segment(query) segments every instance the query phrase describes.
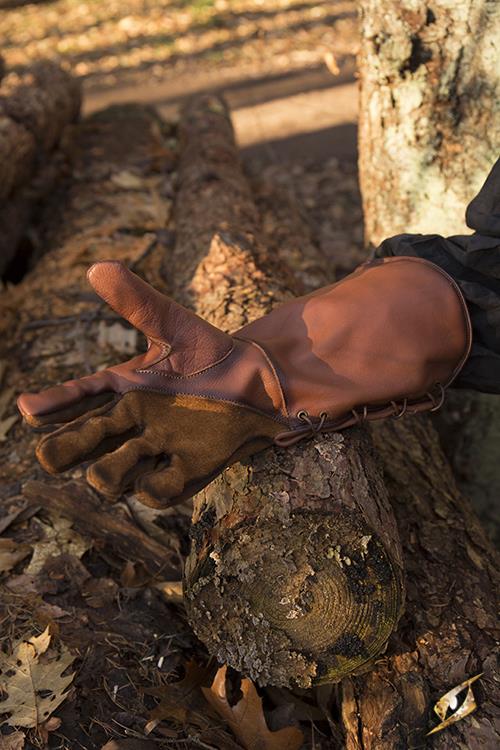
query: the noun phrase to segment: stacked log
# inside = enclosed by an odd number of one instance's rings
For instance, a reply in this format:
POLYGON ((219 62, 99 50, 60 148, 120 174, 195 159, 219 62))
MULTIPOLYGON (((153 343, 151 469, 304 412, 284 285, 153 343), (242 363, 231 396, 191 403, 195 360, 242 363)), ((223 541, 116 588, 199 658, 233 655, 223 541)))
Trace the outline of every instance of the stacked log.
MULTIPOLYGON (((185 570, 185 601, 194 629, 212 654, 262 684, 310 686, 313 682, 337 680, 366 664, 382 651, 401 614, 403 599, 401 555, 396 528, 380 473, 366 434, 354 429, 349 434, 332 436, 286 450, 270 450, 251 461, 231 467, 195 499, 191 552, 185 570)), ((165 267, 171 292, 215 325, 230 332, 271 310, 273 306, 299 290, 283 269, 268 256, 259 237, 256 208, 241 166, 228 112, 223 101, 211 96, 195 99, 184 110, 180 125, 181 152, 175 214, 177 235, 176 248, 165 267)))
MULTIPOLYGON (((370 431, 358 429, 297 446, 290 451, 271 450, 228 470, 195 499, 191 552, 186 565, 186 603, 194 629, 213 654, 263 683, 300 685, 343 679, 339 704, 348 750, 423 746, 426 733, 437 723, 431 709, 442 693, 483 671, 482 684, 475 691, 483 700, 475 720, 456 724, 434 740, 437 747, 476 746, 494 747, 497 738, 493 723, 499 693, 494 680, 495 604, 498 576, 494 550, 457 486, 427 417, 375 425, 370 431), (385 610, 378 620, 359 592, 372 583, 385 610), (407 595, 406 612, 396 630, 401 603, 400 542, 405 566, 407 595), (362 646, 380 651, 393 628, 386 656, 363 664, 362 646), (368 540, 370 561, 377 568, 378 581, 363 569, 363 546, 368 540), (365 530, 357 535, 346 520, 351 512, 365 530), (385 574, 390 580, 386 600, 379 596, 385 574), (367 637, 363 627, 370 617, 376 624, 367 637), (351 678, 347 674, 370 668, 370 674, 351 678), (393 524, 395 511, 400 534, 393 524)), ((172 289, 211 321, 229 330, 266 311, 277 300, 281 274, 269 264, 250 224, 250 200, 221 102, 206 99, 187 108, 181 128, 183 139, 177 200, 177 246, 168 268, 172 289), (224 220, 216 213, 215 204, 227 206, 224 220), (242 215, 247 222, 243 236, 239 230, 242 215), (183 265, 182 289, 176 285, 183 265)))
MULTIPOLYGON (((457 487, 426 418, 379 425, 370 432, 358 428, 283 450, 270 450, 228 470, 195 499, 191 551, 185 567, 185 598, 192 625, 214 655, 263 683, 301 685, 342 679, 338 705, 349 750, 425 746, 425 735, 432 725, 432 705, 444 691, 483 670, 484 674, 475 690, 480 706, 474 717, 436 736, 435 747, 493 747, 498 689, 493 678, 496 576, 493 551, 457 487), (403 598, 402 561, 406 571, 406 612, 398 625, 403 598), (369 668, 369 675, 349 678, 354 671, 369 668), (390 637, 385 657, 370 661, 381 652, 390 637)), ((187 106, 181 126, 182 145, 176 205, 177 242, 172 250, 169 233, 162 233, 163 210, 154 219, 145 217, 144 208, 166 202, 159 186, 142 177, 136 165, 157 159, 164 165, 164 155, 153 137, 140 149, 113 152, 114 136, 106 143, 107 161, 75 189, 65 225, 60 228, 58 245, 4 302, 2 321, 10 339, 17 324, 16 349, 5 353, 10 365, 6 380, 23 390, 71 377, 111 362, 88 343, 98 330, 94 299, 83 287, 84 270, 94 259, 118 257, 144 272, 143 254, 153 249, 148 258, 148 278, 157 284, 160 262, 169 291, 217 325, 232 331, 300 290, 282 266, 277 267, 259 239, 256 212, 238 158, 227 109, 218 98, 204 97, 187 106), (75 327, 80 334, 77 360, 68 358, 67 343, 74 358, 75 327), (140 212, 132 199, 137 189, 143 191, 140 212), (149 201, 150 190, 160 199, 149 201)), ((0 471, 12 483, 41 475, 34 462, 32 439, 17 425, 12 429, 0 471)), ((90 143, 96 122, 87 124, 90 143)))
POLYGON ((11 72, 4 76, 0 83, 0 276, 4 273, 12 260, 27 229, 36 205, 53 188, 64 169, 65 160, 59 148, 68 125, 76 120, 79 113, 81 98, 80 86, 72 76, 54 63, 40 62, 21 73, 11 72))

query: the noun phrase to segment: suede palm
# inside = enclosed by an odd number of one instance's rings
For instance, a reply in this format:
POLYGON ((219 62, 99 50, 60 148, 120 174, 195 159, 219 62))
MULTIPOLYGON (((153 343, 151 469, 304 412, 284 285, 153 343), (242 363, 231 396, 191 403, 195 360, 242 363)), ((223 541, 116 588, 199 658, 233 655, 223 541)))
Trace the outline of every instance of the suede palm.
POLYGON ((37 455, 42 466, 51 473, 62 472, 86 460, 91 462, 87 470, 87 479, 94 488, 111 499, 133 486, 137 496, 145 505, 162 508, 174 499, 178 502, 200 490, 225 466, 270 444, 279 427, 271 420, 267 421, 253 411, 231 404, 183 395, 171 396, 154 392, 132 391, 101 408, 76 420, 44 437, 38 445, 37 455))

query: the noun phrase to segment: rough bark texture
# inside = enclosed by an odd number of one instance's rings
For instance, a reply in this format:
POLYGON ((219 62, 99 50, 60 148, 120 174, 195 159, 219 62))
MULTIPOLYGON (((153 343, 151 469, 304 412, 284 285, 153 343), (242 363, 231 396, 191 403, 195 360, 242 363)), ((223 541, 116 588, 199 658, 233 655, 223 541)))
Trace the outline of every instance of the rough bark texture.
POLYGON ((446 236, 466 231, 463 208, 477 192, 498 155, 500 143, 500 75, 498 63, 500 51, 500 4, 487 0, 434 0, 428 3, 411 0, 361 0, 362 42, 360 48, 361 87, 360 118, 360 178, 363 197, 367 241, 377 245, 388 236, 404 232, 438 232, 446 236))
MULTIPOLYGON (((365 435, 354 430, 345 436, 338 435, 300 445, 288 451, 269 450, 249 462, 231 467, 195 499, 191 552, 185 567, 185 602, 195 631, 216 657, 263 683, 309 686, 313 681, 339 680, 381 652, 400 615, 403 597, 399 542, 383 484, 365 435)), ((267 311, 292 291, 283 267, 275 268, 256 237, 256 211, 239 161, 228 113, 219 98, 205 97, 188 106, 181 122, 181 149, 176 214, 177 244, 167 270, 172 291, 215 325, 231 331, 267 311)))
MULTIPOLYGON (((500 5, 490 0, 442 0, 426 3, 415 0, 383 0, 364 0, 361 4, 362 42, 360 49, 361 85, 360 128, 360 175, 363 198, 367 241, 375 246, 386 237, 403 232, 439 233, 446 236, 469 231, 464 222, 465 207, 477 192, 500 151, 500 5)), ((498 538, 500 473, 496 450, 490 450, 496 435, 500 434, 500 411, 497 398, 471 393, 465 398, 452 395, 440 418, 440 428, 445 440, 444 445, 463 491, 472 496, 491 520, 490 533, 498 538)))
POLYGON ((386 422, 372 428, 374 443, 383 463, 385 480, 396 516, 404 554, 407 596, 406 610, 386 655, 364 679, 346 680, 343 684, 343 711, 347 734, 347 750, 378 750, 427 747, 425 734, 439 722, 432 712, 433 704, 448 690, 480 672, 484 674, 474 691, 480 707, 475 714, 429 739, 428 747, 444 749, 497 748, 500 740, 500 695, 497 670, 498 646, 497 596, 499 580, 498 559, 468 503, 459 492, 429 419, 423 417, 398 423, 386 422))
POLYGON ((58 147, 69 124, 75 121, 79 113, 81 96, 79 82, 55 64, 45 62, 36 64, 22 74, 12 73, 5 76, 0 84, 0 273, 3 273, 12 259, 25 232, 36 203, 48 193, 64 170, 64 160, 58 147))
MULTIPOLYGON (((37 389, 94 371, 132 353, 127 347, 121 349, 119 334, 115 346, 107 336, 109 319, 123 333, 120 320, 90 291, 84 272, 96 260, 118 258, 143 274, 152 274, 155 285, 162 285, 158 270, 168 239, 165 224, 168 217, 168 200, 162 193, 170 160, 160 130, 163 125, 154 114, 143 108, 124 107, 122 111, 106 111, 89 119, 79 127, 76 165, 80 179, 72 181, 65 195, 59 194, 59 215, 46 230, 48 249, 33 270, 18 285, 9 287, 2 293, 0 323, 3 361, 9 366, 2 387, 17 393, 37 389)), ((108 548, 123 559, 136 561, 151 573, 172 577, 178 576, 178 551, 169 549, 138 529, 119 505, 111 505, 90 490, 78 469, 71 473, 74 482, 68 482, 68 474, 61 478, 50 478, 37 464, 34 449, 37 438, 18 421, 11 427, 7 441, 1 443, 0 482, 2 499, 19 493, 22 480, 29 502, 71 519, 82 535, 94 540, 101 549, 108 548)), ((9 402, 9 414, 16 412, 12 393, 9 402)))
MULTIPOLYGON (((407 593, 406 612, 384 658, 365 679, 349 679, 343 682, 343 716, 348 750, 412 748, 496 748, 500 743, 498 673, 495 668, 498 631, 495 605, 498 588, 498 562, 495 569, 494 552, 454 480, 430 420, 421 418, 399 423, 385 423, 373 429, 373 438, 383 462, 386 483, 396 515, 404 553, 407 593), (426 740, 426 732, 438 722, 431 708, 443 693, 480 671, 485 673, 474 690, 480 707, 475 714, 426 740)), ((362 186, 368 240, 376 245, 382 238, 402 231, 456 233, 462 229, 465 205, 483 181, 499 146, 498 115, 494 114, 498 67, 490 64, 496 41, 492 37, 499 4, 485 2, 447 3, 384 2, 384 6, 365 0, 362 13, 363 34, 361 64, 362 115, 360 146, 362 186)))

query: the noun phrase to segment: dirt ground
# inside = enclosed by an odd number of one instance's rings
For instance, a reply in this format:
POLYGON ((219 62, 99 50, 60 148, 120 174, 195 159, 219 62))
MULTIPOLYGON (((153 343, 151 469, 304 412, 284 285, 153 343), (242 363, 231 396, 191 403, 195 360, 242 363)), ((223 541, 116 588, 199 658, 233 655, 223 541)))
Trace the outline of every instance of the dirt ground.
MULTIPOLYGON (((59 707, 44 718, 40 729, 0 727, 0 750, 29 750, 46 747, 68 750, 151 750, 155 748, 237 748, 250 746, 234 735, 226 718, 210 707, 199 686, 209 686, 217 670, 186 623, 179 586, 189 538, 189 504, 159 517, 144 512, 129 498, 110 509, 85 490, 80 469, 71 473, 72 484, 48 479, 32 462, 36 439, 15 419, 13 393, 89 372, 133 352, 139 343, 114 327, 118 321, 103 310, 85 285, 84 270, 96 258, 117 254, 158 287, 165 286, 159 265, 176 232, 172 217, 177 152, 176 117, 184 98, 200 90, 223 91, 232 109, 237 138, 260 213, 266 246, 283 257, 312 289, 326 267, 331 278, 345 274, 365 257, 356 161, 357 85, 355 75, 357 24, 355 0, 323 2, 283 0, 57 0, 44 2, 0 4, 4 41, 2 51, 8 67, 16 68, 40 57, 56 58, 83 80, 85 121, 75 135, 73 179, 48 201, 35 243, 43 257, 20 287, 10 287, 2 302, 2 421, 4 437, 0 442, 0 629, 3 654, 16 654, 16 639, 40 636, 49 625, 52 639, 47 655, 76 674, 59 707), (132 526, 136 535, 135 548, 124 541, 132 526), (26 479, 36 482, 28 492, 22 489, 26 479)), ((299 726, 306 748, 340 748, 342 744, 333 686, 309 691, 261 690, 267 724, 273 731, 299 726)), ((233 705, 242 696, 237 675, 230 675, 233 705)), ((283 750, 294 747, 288 738, 262 747, 283 750)), ((261 721, 262 709, 253 705, 253 723, 261 721)))

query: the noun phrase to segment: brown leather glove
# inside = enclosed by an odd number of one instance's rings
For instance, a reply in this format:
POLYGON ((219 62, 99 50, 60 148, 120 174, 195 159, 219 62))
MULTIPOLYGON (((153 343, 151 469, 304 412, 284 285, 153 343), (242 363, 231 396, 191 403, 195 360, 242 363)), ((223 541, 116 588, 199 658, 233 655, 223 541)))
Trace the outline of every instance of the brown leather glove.
POLYGON ((41 464, 48 472, 59 472, 88 461, 87 478, 91 485, 111 498, 132 487, 143 502, 154 507, 166 507, 199 491, 228 465, 273 443, 284 446, 323 431, 342 429, 361 421, 438 408, 444 397, 444 391, 462 367, 470 351, 471 329, 466 306, 456 284, 440 269, 427 261, 411 258, 390 258, 366 264, 338 283, 289 302, 230 336, 158 292, 118 262, 100 262, 92 266, 87 275, 96 292, 117 312, 147 336, 149 350, 127 362, 35 394, 21 394, 17 405, 30 426, 63 425, 41 439, 36 451, 41 464))

